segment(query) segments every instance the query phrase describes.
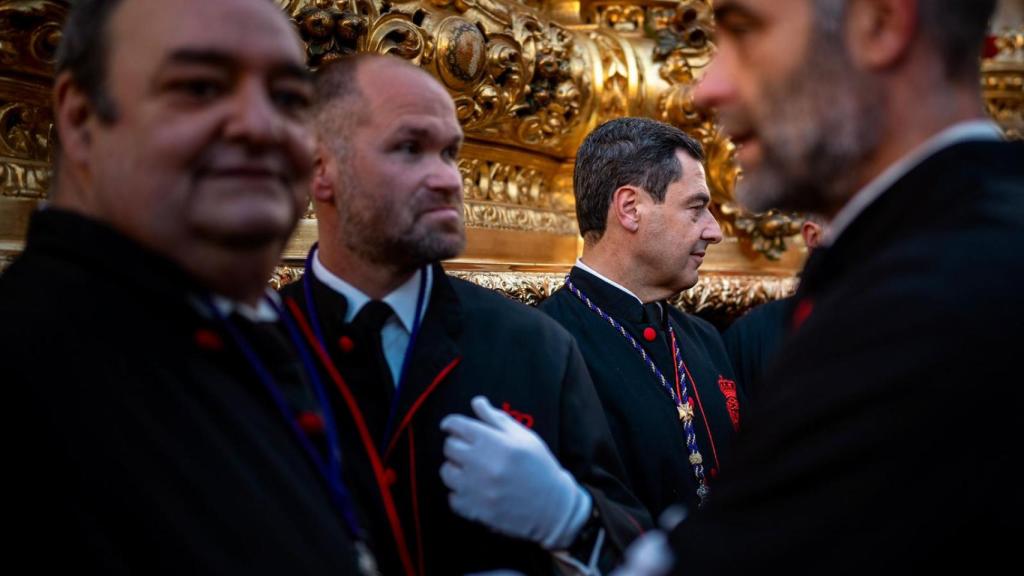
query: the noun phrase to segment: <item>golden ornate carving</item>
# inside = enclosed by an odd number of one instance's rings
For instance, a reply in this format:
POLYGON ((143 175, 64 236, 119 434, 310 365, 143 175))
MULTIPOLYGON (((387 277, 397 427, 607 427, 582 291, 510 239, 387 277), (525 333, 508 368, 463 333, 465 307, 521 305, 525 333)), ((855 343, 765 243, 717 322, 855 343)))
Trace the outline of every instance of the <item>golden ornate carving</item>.
POLYGON ((5 72, 0 78, 0 196, 39 199, 45 198, 49 186, 53 136, 53 120, 49 105, 49 91, 56 50, 61 35, 60 28, 67 11, 62 3, 48 1, 0 2, 0 62, 5 72))
POLYGON ((272 289, 277 290, 301 278, 303 271, 303 265, 283 265, 275 268, 269 284, 272 289))
POLYGON ((702 273, 698 282, 694 287, 670 299, 670 303, 685 311, 696 313, 714 312, 732 317, 738 316, 753 306, 792 295, 796 289, 798 281, 795 277, 783 277, 771 276, 710 274, 702 273))
POLYGON ((303 7, 299 6, 294 11, 293 17, 299 32, 307 47, 308 61, 311 67, 316 67, 335 58, 357 52, 357 42, 367 31, 368 17, 358 13, 345 2, 342 7, 330 0, 316 0, 303 7))
MULTIPOLYGON (((571 264, 578 246, 571 185, 574 152, 588 131, 600 122, 624 115, 650 116, 673 123, 700 139, 707 155, 706 168, 716 211, 729 238, 706 264, 699 284, 676 299, 686 310, 730 314, 789 292, 796 282, 785 277, 799 268, 803 253, 783 241, 797 231, 798 217, 786 214, 748 215, 735 204, 732 192, 739 176, 734 147, 711 118, 693 107, 692 90, 714 52, 710 0, 277 0, 304 39, 311 67, 355 51, 387 52, 413 61, 439 79, 452 95, 467 141, 459 166, 464 180, 469 244, 463 258, 449 264, 458 274, 529 302, 546 295, 561 282, 561 271, 571 264)), ((54 52, 68 1, 0 0, 0 250, 17 251, 30 210, 46 194, 53 138, 49 102, 54 52)), ((990 112, 1011 136, 1021 134, 1021 33, 1018 29, 995 40, 1000 53, 983 63, 983 85, 990 112)), ((306 220, 288 249, 288 264, 303 254, 316 236, 314 221, 306 220)), ((275 283, 296 278, 298 267, 282 267, 275 283)), ((11 259, 0 251, 0 267, 11 259)))
POLYGON ((1002 128, 1009 139, 1024 139, 1024 28, 1019 28, 994 37, 995 55, 983 61, 981 81, 986 106, 990 115, 1002 128))
MULTIPOLYGON (((752 307, 769 301, 788 297, 795 292, 798 282, 797 278, 759 275, 737 275, 702 273, 698 282, 694 287, 671 298, 669 302, 681 310, 692 313, 704 313, 713 312, 735 317, 752 307)), ((495 291, 534 307, 564 285, 566 272, 535 272, 505 271, 501 272, 449 269, 447 274, 495 291)), ((285 265, 277 268, 270 283, 275 290, 300 278, 302 274, 302 265, 285 265)))
POLYGON ((61 36, 61 26, 67 12, 66 3, 45 0, 10 2, 0 2, 0 61, 5 71, 5 76, 15 74, 48 83, 51 78, 57 49, 61 36))
POLYGON ((575 217, 561 213, 520 208, 516 206, 507 206, 490 203, 479 203, 466 200, 464 207, 465 220, 467 225, 479 228, 487 228, 541 232, 551 233, 564 236, 571 236, 576 234, 578 230, 575 217))

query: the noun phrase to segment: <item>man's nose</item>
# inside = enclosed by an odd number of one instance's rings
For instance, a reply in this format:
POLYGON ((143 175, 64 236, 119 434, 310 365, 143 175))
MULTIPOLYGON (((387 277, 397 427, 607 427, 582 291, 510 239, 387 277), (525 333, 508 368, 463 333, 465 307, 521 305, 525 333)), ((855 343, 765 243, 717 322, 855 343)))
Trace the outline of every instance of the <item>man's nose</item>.
POLYGON ((232 103, 232 109, 225 131, 228 138, 242 141, 257 147, 267 146, 281 140, 284 128, 281 114, 274 105, 269 94, 263 84, 255 79, 240 82, 232 103))
POLYGON ((731 55, 727 50, 720 49, 711 62, 693 92, 694 104, 701 109, 710 110, 732 101, 736 96, 736 88, 733 78, 731 55))

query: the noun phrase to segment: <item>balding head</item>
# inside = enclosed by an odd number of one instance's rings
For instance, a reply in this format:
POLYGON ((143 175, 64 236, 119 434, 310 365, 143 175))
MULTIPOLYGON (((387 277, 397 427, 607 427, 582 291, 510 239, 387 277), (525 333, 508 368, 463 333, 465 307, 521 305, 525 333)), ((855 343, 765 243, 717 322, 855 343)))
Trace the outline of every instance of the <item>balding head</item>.
POLYGON ((392 56, 360 55, 336 61, 318 71, 316 82, 318 105, 315 121, 319 139, 313 194, 320 235, 320 259, 330 269, 344 272, 349 279, 359 267, 376 270, 392 268, 396 280, 423 265, 459 254, 465 243, 462 209, 462 180, 456 165, 463 136, 451 96, 431 75, 405 61, 392 56))

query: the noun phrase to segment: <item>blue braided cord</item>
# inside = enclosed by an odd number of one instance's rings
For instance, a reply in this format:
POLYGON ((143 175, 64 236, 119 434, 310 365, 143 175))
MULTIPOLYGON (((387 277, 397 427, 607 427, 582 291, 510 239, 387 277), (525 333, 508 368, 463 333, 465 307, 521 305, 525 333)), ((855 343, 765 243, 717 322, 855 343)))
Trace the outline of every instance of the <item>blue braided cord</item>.
MULTIPOLYGON (((627 340, 645 363, 676 406, 680 407, 684 403, 689 403, 685 369, 680 349, 672 326, 668 328, 672 338, 674 356, 677 361, 677 371, 680 382, 680 393, 679 398, 662 372, 654 363, 641 344, 618 322, 590 300, 567 276, 565 280, 565 286, 593 312, 606 321, 627 340)), ((702 460, 696 438, 695 430, 692 417, 689 421, 682 421, 687 447, 690 457, 696 456, 702 460)), ((697 493, 701 507, 705 502, 709 492, 702 463, 691 463, 698 486, 697 493)))

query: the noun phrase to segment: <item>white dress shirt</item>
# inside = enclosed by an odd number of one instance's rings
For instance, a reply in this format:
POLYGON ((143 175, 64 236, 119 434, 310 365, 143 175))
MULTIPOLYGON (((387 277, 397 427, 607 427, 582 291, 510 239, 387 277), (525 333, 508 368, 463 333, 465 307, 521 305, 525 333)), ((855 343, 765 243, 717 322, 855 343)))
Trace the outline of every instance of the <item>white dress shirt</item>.
MULTIPOLYGON (((407 281, 386 296, 381 300, 390 306, 394 313, 385 323, 381 330, 381 341, 383 351, 396 386, 399 384, 400 373, 417 313, 423 314, 429 301, 432 285, 432 267, 426 266, 412 275, 407 281), (421 275, 426 272, 426 287, 424 295, 423 310, 417 311, 416 307, 421 275)), ((344 321, 349 324, 363 307, 371 300, 369 296, 328 270, 321 262, 317 251, 312 262, 312 272, 318 280, 343 296, 348 304, 344 321)))

